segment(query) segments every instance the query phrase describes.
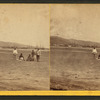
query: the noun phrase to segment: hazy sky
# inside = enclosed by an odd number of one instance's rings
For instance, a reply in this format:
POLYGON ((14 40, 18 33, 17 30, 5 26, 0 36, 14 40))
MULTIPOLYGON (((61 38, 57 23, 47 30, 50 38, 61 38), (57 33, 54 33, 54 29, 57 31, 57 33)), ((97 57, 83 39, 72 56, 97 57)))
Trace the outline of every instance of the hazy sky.
POLYGON ((33 45, 33 46, 37 45, 41 46, 40 45, 45 47, 49 47, 49 6, 47 3, 46 5, 40 4, 0 4, 0 41, 16 42, 19 43, 33 45))
POLYGON ((82 40, 86 40, 91 41, 100 42, 100 4, 55 4, 57 5, 53 4, 55 5, 51 5, 51 35, 54 35, 59 34, 59 36, 66 38, 70 38, 82 40))

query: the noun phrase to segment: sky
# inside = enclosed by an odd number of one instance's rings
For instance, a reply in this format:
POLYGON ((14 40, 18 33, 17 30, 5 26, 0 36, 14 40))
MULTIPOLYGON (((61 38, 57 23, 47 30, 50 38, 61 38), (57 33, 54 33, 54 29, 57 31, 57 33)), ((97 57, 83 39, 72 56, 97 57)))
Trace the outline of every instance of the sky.
POLYGON ((37 46, 42 46, 48 48, 49 48, 49 25, 50 27, 49 18, 49 6, 48 4, 44 5, 46 4, 0 4, 0 41, 10 42, 14 42, 23 44, 36 46, 39 45, 37 46))
POLYGON ((51 30, 51 35, 57 35, 61 37, 63 37, 69 39, 74 39, 83 40, 87 41, 100 42, 100 4, 54 4, 52 5, 51 6, 51 28, 50 32, 51 30))

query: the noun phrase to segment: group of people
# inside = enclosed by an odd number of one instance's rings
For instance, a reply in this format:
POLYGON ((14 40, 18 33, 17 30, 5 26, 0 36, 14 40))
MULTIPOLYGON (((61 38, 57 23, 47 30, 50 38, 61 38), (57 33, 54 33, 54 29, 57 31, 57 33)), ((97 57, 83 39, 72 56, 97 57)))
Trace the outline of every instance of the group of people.
MULTIPOLYGON (((38 63, 40 61, 40 57, 41 53, 40 49, 35 50, 37 51, 33 50, 32 51, 28 56, 26 60, 27 61, 32 61, 37 60, 38 63)), ((17 58, 18 52, 16 48, 13 49, 13 53, 14 59, 15 59, 22 61, 25 61, 25 59, 22 52, 21 54, 20 54, 18 58, 18 59, 17 58)))
POLYGON ((97 52, 97 49, 94 47, 92 51, 92 53, 94 57, 95 58, 97 59, 100 60, 100 53, 97 57, 98 58, 96 58, 97 52))

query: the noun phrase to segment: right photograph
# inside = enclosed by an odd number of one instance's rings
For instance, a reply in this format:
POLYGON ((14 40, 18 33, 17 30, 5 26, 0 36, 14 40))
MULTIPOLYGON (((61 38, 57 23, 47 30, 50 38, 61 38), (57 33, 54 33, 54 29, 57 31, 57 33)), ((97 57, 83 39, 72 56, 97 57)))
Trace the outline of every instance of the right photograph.
POLYGON ((50 85, 50 89, 53 90, 100 90, 100 4, 53 4, 51 5, 50 24, 50 35, 51 33, 50 40, 50 85))

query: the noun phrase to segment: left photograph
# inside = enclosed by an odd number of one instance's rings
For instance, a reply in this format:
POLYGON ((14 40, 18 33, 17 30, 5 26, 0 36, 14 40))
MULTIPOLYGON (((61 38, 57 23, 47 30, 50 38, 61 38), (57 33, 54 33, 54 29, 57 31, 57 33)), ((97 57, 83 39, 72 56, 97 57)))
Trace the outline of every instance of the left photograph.
POLYGON ((48 90, 50 89, 49 74, 49 41, 50 43, 49 36, 49 24, 50 26, 49 19, 49 5, 47 4, 0 4, 0 91, 25 91, 44 90, 48 90))

